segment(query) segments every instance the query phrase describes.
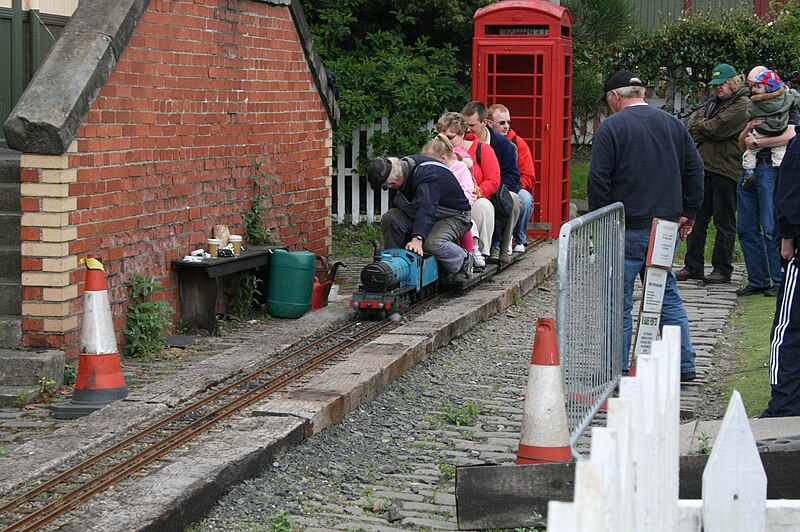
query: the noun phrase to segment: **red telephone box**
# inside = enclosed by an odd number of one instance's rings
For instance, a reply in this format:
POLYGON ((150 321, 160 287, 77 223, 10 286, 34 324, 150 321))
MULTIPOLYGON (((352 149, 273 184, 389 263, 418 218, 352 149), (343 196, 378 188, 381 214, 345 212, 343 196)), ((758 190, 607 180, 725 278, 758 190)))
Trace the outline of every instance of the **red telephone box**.
POLYGON ((497 103, 507 106, 512 118, 512 129, 530 145, 537 179, 534 188, 534 210, 528 232, 528 236, 558 238, 560 226, 569 219, 571 140, 572 68, 571 15, 566 8, 541 0, 504 0, 477 10, 474 16, 473 65, 472 97, 490 106, 497 103))

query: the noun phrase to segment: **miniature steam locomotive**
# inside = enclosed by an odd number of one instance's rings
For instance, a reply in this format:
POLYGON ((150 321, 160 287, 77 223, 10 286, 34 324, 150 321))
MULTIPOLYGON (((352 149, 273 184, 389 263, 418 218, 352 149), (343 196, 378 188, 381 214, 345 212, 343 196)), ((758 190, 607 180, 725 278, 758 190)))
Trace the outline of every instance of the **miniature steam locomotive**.
POLYGON ((435 292, 439 274, 438 264, 433 256, 421 257, 413 252, 403 249, 389 249, 378 253, 377 249, 372 262, 364 267, 360 275, 361 285, 359 291, 354 292, 349 304, 357 312, 359 319, 384 319, 391 314, 404 312, 415 302, 435 292))
POLYGON ((441 278, 437 261, 433 256, 422 257, 406 249, 388 249, 381 252, 379 242, 373 242, 375 250, 372 262, 363 267, 360 277, 361 284, 358 291, 354 292, 349 304, 356 312, 359 319, 381 320, 395 313, 402 314, 416 302, 434 293, 442 285, 452 288, 466 289, 522 258, 525 252, 515 252, 507 264, 488 262, 483 270, 475 270, 470 279, 465 282, 458 282, 441 278))

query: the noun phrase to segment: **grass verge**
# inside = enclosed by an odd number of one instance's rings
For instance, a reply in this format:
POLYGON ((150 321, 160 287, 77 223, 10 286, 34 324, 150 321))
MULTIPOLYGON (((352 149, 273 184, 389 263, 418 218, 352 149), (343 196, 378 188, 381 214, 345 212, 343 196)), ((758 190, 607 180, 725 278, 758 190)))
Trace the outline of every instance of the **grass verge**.
POLYGON ((735 329, 741 332, 738 342, 740 352, 738 368, 728 381, 726 401, 734 390, 738 390, 741 395, 748 417, 757 417, 766 407, 770 397, 771 389, 769 383, 769 337, 777 299, 770 297, 763 297, 758 294, 744 298, 739 298, 741 302, 732 316, 731 322, 735 329))

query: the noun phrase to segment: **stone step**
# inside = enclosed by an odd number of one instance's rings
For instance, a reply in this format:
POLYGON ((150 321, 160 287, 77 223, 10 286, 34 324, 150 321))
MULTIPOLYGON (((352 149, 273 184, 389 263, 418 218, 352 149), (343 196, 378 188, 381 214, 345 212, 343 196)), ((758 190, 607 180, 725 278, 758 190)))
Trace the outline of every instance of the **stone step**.
POLYGON ((18 386, 0 386, 0 407, 23 406, 27 404, 35 403, 38 399, 40 391, 40 386, 38 385, 18 386))
POLYGON ((7 149, 0 149, 0 183, 20 183, 20 152, 7 149))
POLYGON ((16 212, 12 213, 0 212, 0 242, 9 245, 19 245, 20 241, 20 230, 21 212, 16 212))
MULTIPOLYGON (((19 279, 0 278, 0 316, 4 315, 17 316, 21 315, 21 309, 22 287, 19 279)), ((3 334, 0 334, 1 339, 3 334)), ((0 348, 2 344, 0 341, 0 348)))
POLYGON ((0 244, 0 273, 4 278, 15 279, 20 279, 21 275, 21 250, 19 245, 10 245, 0 244))
POLYGON ((19 312, 14 315, 0 315, 0 350, 5 349, 17 349, 21 344, 22 328, 21 323, 22 319, 19 312))
POLYGON ((28 351, 9 349, 0 349, 0 386, 37 386, 42 379, 55 381, 59 386, 63 383, 65 360, 65 355, 63 351, 57 350, 28 351))
POLYGON ((0 212, 6 212, 17 213, 21 211, 20 200, 20 183, 10 183, 0 182, 0 212))

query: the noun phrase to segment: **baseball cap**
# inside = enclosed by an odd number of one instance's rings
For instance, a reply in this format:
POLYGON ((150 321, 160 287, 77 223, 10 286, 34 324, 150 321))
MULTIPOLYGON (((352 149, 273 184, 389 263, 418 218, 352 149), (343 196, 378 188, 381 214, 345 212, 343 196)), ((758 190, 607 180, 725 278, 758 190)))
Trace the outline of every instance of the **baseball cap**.
POLYGON ((621 70, 610 76, 603 85, 603 93, 599 101, 606 101, 606 94, 610 91, 624 87, 633 86, 645 86, 636 75, 629 71, 625 70, 621 70))
POLYGON ((728 64, 718 64, 713 70, 712 73, 712 77, 708 84, 711 85, 717 85, 725 83, 729 79, 738 75, 738 73, 735 68, 728 64))
POLYGON ((367 178, 372 190, 379 190, 389 177, 391 171, 392 165, 388 158, 382 156, 374 159, 368 167, 367 178))

